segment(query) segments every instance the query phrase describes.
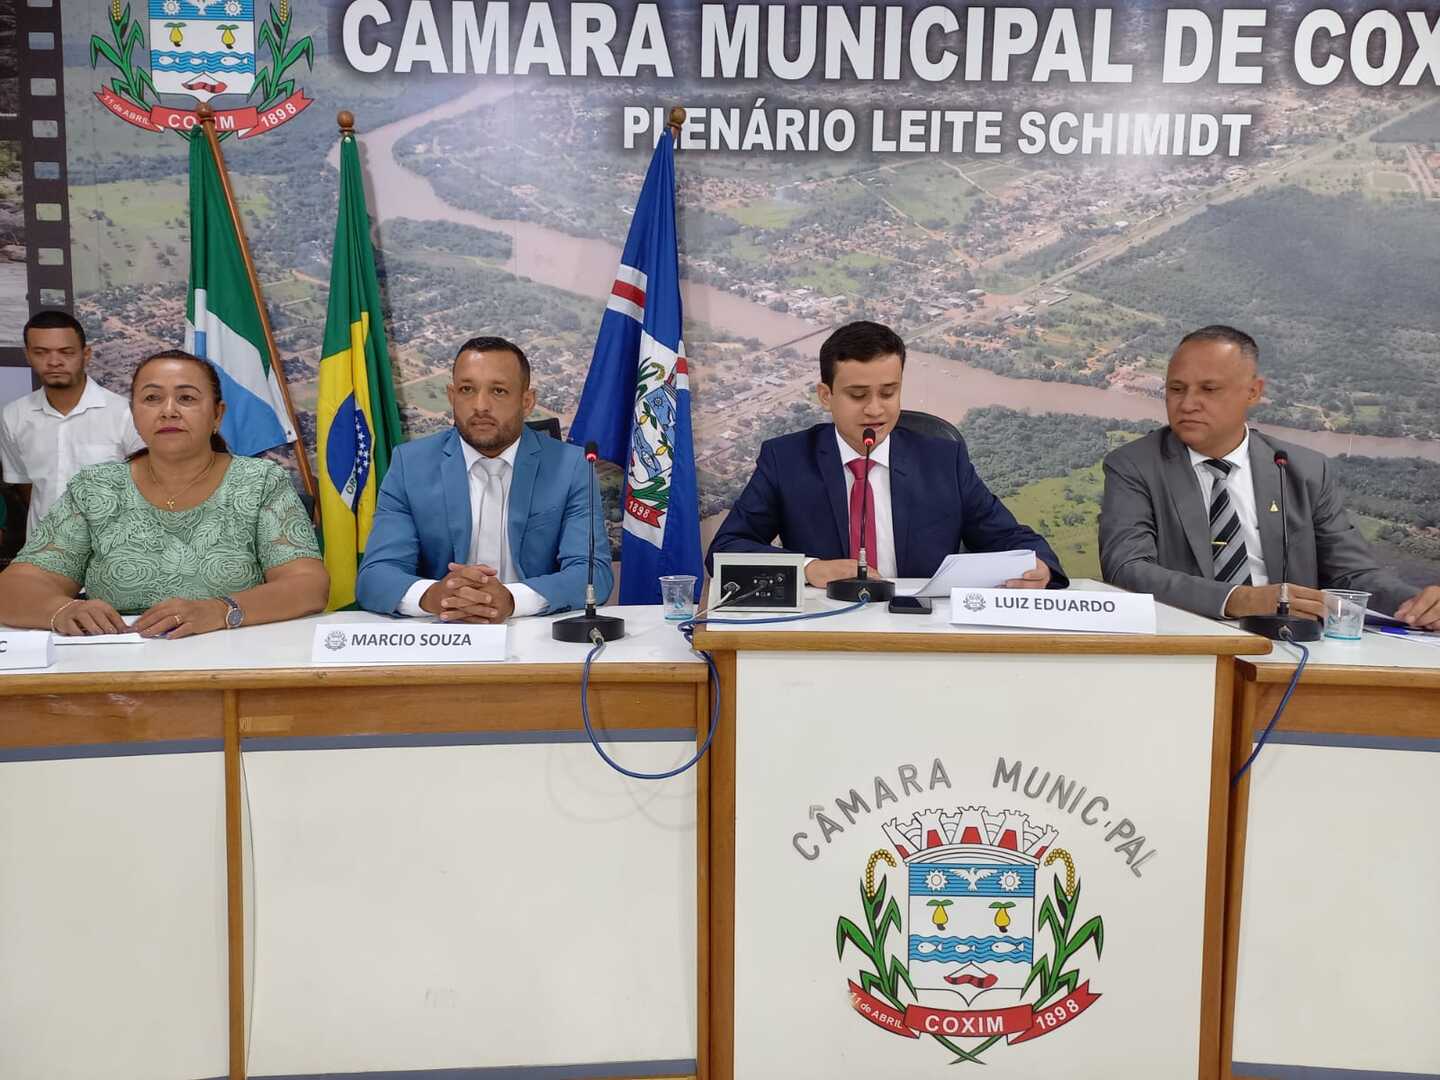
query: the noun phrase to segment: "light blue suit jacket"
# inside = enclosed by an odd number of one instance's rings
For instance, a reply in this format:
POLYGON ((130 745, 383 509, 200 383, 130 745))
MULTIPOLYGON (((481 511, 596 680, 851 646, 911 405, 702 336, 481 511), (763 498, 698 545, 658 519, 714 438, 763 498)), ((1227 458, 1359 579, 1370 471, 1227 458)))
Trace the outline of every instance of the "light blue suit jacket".
MULTIPOLYGON (((458 432, 454 428, 398 446, 380 489, 374 521, 356 583, 357 600, 364 609, 391 614, 416 580, 443 578, 450 562, 468 563, 472 528, 468 478, 458 432)), ((588 529, 593 530, 596 553, 594 572, 595 591, 602 604, 612 588, 613 576, 598 486, 580 448, 523 428, 511 477, 508 508, 508 540, 520 581, 545 597, 548 613, 584 607, 587 573, 588 529), (591 486, 596 486, 593 517, 587 511, 591 486)))

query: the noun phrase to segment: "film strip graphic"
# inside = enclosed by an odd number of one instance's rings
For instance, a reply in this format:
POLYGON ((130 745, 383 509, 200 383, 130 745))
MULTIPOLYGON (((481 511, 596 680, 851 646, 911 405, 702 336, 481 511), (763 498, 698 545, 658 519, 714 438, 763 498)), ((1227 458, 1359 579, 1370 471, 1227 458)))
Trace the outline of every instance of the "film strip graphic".
MULTIPOLYGON (((73 310, 74 292, 71 259, 64 98, 63 48, 60 0, 12 0, 15 23, 14 39, 0 64, 9 69, 12 56, 18 85, 16 114, 0 113, 0 139, 18 145, 22 174, 26 293, 30 313, 45 306, 73 310)), ((26 366, 17 327, 0 338, 0 366, 26 366)))

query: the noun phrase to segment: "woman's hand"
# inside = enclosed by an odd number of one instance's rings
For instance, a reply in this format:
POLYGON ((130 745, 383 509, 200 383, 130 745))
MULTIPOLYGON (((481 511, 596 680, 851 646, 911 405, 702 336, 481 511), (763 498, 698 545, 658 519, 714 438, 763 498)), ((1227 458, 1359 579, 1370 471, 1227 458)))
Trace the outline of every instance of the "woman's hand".
POLYGON ((68 636, 80 636, 125 633, 129 630, 119 613, 105 601, 96 599, 71 600, 54 614, 51 625, 55 633, 68 636))
POLYGON ((225 615, 228 609, 223 601, 216 599, 200 600, 168 599, 154 605, 141 615, 132 628, 146 638, 163 637, 173 639, 220 630, 226 625, 225 615))

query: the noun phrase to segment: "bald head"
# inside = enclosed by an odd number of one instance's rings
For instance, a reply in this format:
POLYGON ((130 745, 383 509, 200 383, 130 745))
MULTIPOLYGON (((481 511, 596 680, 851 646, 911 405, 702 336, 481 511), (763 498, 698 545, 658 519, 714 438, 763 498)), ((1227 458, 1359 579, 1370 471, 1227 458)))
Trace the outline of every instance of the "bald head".
POLYGON ((1232 345, 1249 360, 1253 367, 1258 371, 1259 353, 1258 345, 1252 336, 1234 327, 1222 324, 1212 324, 1187 333, 1181 340, 1177 349, 1192 343, 1203 342, 1213 342, 1232 345))
POLYGON ((1249 409, 1261 400, 1265 382, 1258 374, 1258 350, 1252 337, 1228 327, 1208 327, 1185 336, 1169 362, 1166 381, 1166 406, 1169 423, 1176 436, 1190 448, 1208 457, 1222 457, 1234 450, 1244 439, 1249 409))

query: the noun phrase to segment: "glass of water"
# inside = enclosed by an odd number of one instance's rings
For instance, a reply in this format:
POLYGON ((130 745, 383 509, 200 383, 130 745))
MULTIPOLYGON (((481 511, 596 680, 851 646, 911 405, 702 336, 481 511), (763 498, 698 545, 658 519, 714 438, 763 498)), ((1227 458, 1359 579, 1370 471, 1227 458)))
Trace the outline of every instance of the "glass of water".
POLYGON ((696 612, 695 591, 696 577, 692 575, 668 575, 659 577, 662 593, 662 605, 666 619, 672 621, 684 621, 694 617, 696 612))
POLYGON ((1370 592, 1332 589, 1324 589, 1325 614, 1324 637, 1339 640, 1359 640, 1362 635, 1365 614, 1370 596, 1370 592))

